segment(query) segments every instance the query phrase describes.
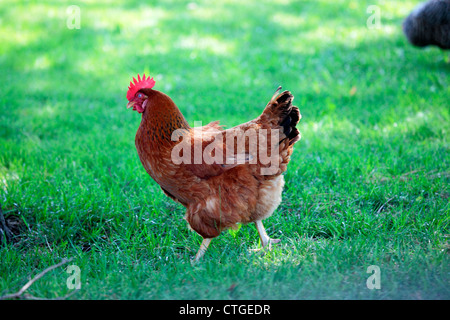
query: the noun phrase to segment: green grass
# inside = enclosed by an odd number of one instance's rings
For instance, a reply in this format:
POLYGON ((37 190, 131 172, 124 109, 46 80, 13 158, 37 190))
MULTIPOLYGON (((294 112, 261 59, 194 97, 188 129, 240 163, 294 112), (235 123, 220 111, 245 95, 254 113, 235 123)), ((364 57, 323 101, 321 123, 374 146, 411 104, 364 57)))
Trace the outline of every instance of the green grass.
MULTIPOLYGON (((449 152, 450 112, 449 54, 436 48, 418 49, 409 45, 401 32, 401 21, 419 1, 196 1, 196 5, 181 1, 155 1, 149 6, 140 2, 111 0, 102 2, 1 1, 0 14, 0 201, 8 221, 16 226, 16 242, 0 249, 0 296, 17 291, 33 276, 67 256, 81 269, 81 289, 71 299, 449 299, 449 200, 450 156, 449 152), (282 204, 265 224, 270 235, 283 240, 264 256, 249 251, 260 244, 253 224, 215 238, 203 260, 195 266, 190 263, 202 239, 186 227, 183 208, 167 199, 143 169, 134 146, 134 138, 141 116, 125 109, 127 84, 132 76, 145 71, 156 78, 156 88, 170 95, 190 122, 219 120, 230 127, 257 117, 279 84, 292 92, 304 118, 299 125, 303 137, 296 147, 286 174, 286 185, 282 204), (76 4, 81 8, 81 29, 66 28, 67 6, 76 4), (368 29, 366 8, 375 3, 381 10, 381 29, 368 29), (366 286, 369 265, 379 265, 381 272, 381 289, 369 290, 366 286)), ((31 295, 50 298, 63 296, 70 291, 66 285, 67 274, 63 267, 49 273, 28 289, 31 295)))

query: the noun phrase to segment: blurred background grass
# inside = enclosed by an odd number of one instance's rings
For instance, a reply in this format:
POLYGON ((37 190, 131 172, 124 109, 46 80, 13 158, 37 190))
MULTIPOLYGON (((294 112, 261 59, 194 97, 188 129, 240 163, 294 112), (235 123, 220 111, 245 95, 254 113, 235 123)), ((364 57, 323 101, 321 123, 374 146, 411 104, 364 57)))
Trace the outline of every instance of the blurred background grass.
MULTIPOLYGON (((0 294, 17 290, 29 276, 65 257, 75 257, 83 273, 84 287, 74 298, 293 298, 449 298, 448 284, 449 156, 449 54, 436 48, 417 49, 407 44, 400 25, 418 1, 173 1, 4 1, 0 2, 0 201, 9 222, 17 224, 18 242, 1 249, 0 294), (299 127, 303 137, 296 147, 287 175, 283 204, 267 223, 269 232, 284 242, 264 258, 249 254, 247 248, 257 246, 257 234, 253 227, 243 227, 237 232, 225 233, 214 241, 203 264, 193 268, 188 261, 199 245, 199 237, 186 229, 182 208, 167 200, 141 166, 133 142, 141 117, 125 109, 127 86, 132 76, 144 72, 155 77, 156 87, 173 98, 189 122, 220 120, 227 128, 257 117, 279 84, 292 92, 303 116, 299 127), (386 279, 381 290, 369 291, 365 285, 367 265, 379 264, 386 279), (381 13, 380 28, 368 29, 369 5, 377 5, 381 13), (80 29, 69 29, 71 4, 80 7, 80 29)), ((35 295, 52 296, 64 294, 66 273, 54 271, 54 277, 34 285, 35 295)))

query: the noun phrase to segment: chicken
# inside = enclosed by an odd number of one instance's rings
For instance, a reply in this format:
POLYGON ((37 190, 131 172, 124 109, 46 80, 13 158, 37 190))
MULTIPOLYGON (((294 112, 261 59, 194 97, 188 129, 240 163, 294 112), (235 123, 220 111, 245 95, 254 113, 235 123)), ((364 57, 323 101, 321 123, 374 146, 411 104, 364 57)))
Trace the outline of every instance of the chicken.
POLYGON ((259 234, 262 248, 267 248, 280 240, 269 238, 261 221, 271 216, 280 203, 284 182, 283 172, 286 171, 294 145, 300 138, 300 133, 296 127, 301 117, 299 109, 292 105, 293 96, 289 91, 279 92, 281 87, 277 90, 259 117, 241 125, 225 130, 220 126, 218 121, 202 126, 192 128, 170 97, 163 93, 152 89, 156 81, 144 75, 131 82, 127 93, 128 107, 142 114, 142 119, 135 138, 135 144, 141 162, 146 171, 159 185, 166 195, 186 208, 185 219, 193 230, 204 238, 195 258, 196 262, 203 256, 212 238, 217 237, 223 230, 236 227, 237 223, 245 224, 254 222, 259 234))
POLYGON ((443 49, 450 49, 450 0, 431 0, 427 2, 419 4, 404 21, 403 26, 403 30, 409 41, 414 45, 420 47, 424 47, 430 45, 435 45, 443 49))

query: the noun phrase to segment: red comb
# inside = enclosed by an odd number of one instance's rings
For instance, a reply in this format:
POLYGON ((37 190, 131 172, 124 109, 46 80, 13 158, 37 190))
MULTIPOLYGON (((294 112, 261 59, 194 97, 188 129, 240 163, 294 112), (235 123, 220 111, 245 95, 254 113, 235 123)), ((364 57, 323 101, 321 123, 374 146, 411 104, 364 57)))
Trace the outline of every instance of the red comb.
POLYGON ((155 85, 155 81, 153 80, 153 76, 151 79, 150 77, 146 78, 145 74, 143 74, 143 78, 141 80, 139 73, 137 77, 139 79, 137 80, 133 76, 133 82, 130 81, 130 86, 128 87, 127 98, 128 101, 131 101, 136 93, 138 91, 143 88, 151 88, 155 85))

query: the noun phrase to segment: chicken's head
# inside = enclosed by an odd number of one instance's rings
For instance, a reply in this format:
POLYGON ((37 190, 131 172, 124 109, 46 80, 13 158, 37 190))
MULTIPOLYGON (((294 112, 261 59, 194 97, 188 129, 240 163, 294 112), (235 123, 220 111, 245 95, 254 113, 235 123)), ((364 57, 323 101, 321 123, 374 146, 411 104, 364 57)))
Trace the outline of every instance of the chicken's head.
POLYGON ((127 98, 128 101, 127 108, 132 108, 136 111, 140 113, 144 112, 147 102, 148 96, 139 90, 144 89, 151 89, 155 84, 154 79, 149 77, 147 79, 144 73, 142 79, 138 73, 137 80, 133 76, 133 81, 130 81, 130 86, 128 87, 127 98))

